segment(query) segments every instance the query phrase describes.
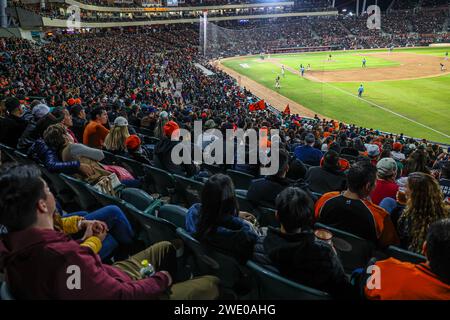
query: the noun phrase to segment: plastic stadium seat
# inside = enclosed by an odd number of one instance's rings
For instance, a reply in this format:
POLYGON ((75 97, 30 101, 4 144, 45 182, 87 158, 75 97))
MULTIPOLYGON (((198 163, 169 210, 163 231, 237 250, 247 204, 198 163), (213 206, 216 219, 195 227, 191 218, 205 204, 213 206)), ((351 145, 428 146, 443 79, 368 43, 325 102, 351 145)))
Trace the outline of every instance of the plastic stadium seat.
POLYGON ((144 128, 140 127, 132 126, 133 130, 134 128, 136 132, 143 135, 149 136, 153 136, 153 132, 151 130, 144 128))
POLYGON ((66 183, 57 173, 52 173, 48 171, 45 167, 41 165, 40 168, 43 177, 46 181, 52 191, 59 201, 61 201, 64 206, 70 203, 73 203, 74 199, 74 193, 70 187, 66 183))
POLYGON ((210 257, 199 241, 194 238, 189 234, 187 232, 184 228, 177 228, 176 231, 178 236, 184 241, 185 247, 189 249, 195 258, 196 270, 199 275, 211 274, 216 272, 220 267, 217 261, 210 257))
POLYGON ((145 168, 144 168, 142 163, 132 159, 126 157, 120 156, 116 155, 118 156, 115 156, 117 163, 118 164, 128 170, 135 178, 144 177, 146 174, 145 168))
POLYGON ((352 234, 320 223, 315 223, 315 229, 326 229, 333 234, 333 241, 341 248, 336 250, 346 273, 351 273, 358 268, 365 267, 372 256, 375 248, 374 244, 369 241, 352 234))
POLYGON ((103 193, 96 189, 92 186, 88 185, 86 186, 91 195, 95 198, 98 203, 102 207, 110 205, 116 205, 121 208, 125 207, 126 202, 118 197, 114 197, 108 194, 103 193))
POLYGON ((134 188, 126 188, 121 191, 120 198, 126 202, 131 204, 140 210, 144 212, 150 207, 155 200, 153 197, 144 191, 140 189, 134 188))
POLYGON ((204 245, 187 233, 187 231, 182 228, 178 228, 177 233, 184 243, 186 248, 185 251, 189 249, 194 256, 198 274, 203 275, 207 274, 217 276, 221 281, 221 286, 232 290, 239 295, 242 296, 250 293, 253 285, 251 276, 248 269, 244 266, 239 264, 237 260, 230 256, 219 252, 214 249, 204 245))
POLYGON ((185 223, 186 215, 188 211, 188 209, 182 207, 177 205, 170 204, 166 204, 166 205, 161 206, 157 212, 156 216, 159 218, 166 220, 174 224, 175 226, 183 228, 185 227, 185 223))
POLYGON ((103 150, 102 151, 105 157, 101 162, 101 163, 109 165, 113 165, 117 164, 116 154, 115 156, 113 153, 103 150))
POLYGON ((212 175, 220 173, 224 173, 224 170, 218 165, 213 165, 204 163, 201 165, 202 169, 203 169, 210 172, 211 174, 212 175))
POLYGON ((72 190, 76 194, 75 201, 83 211, 91 211, 94 209, 98 208, 99 204, 93 196, 89 190, 89 186, 87 183, 69 176, 64 174, 60 174, 60 176, 72 190))
POLYGON ((245 197, 247 196, 248 190, 242 189, 235 189, 236 196, 237 195, 245 197))
POLYGON ((4 281, 0 283, 0 296, 1 300, 15 300, 15 299, 9 290, 9 288, 6 282, 5 283, 4 281))
POLYGON ((152 166, 144 165, 150 174, 153 182, 158 193, 164 196, 173 196, 175 192, 176 184, 174 177, 170 173, 166 171, 152 166))
POLYGON ((15 157, 17 162, 23 163, 27 163, 34 164, 35 162, 28 157, 28 155, 21 152, 17 150, 15 150, 13 156, 15 157))
POLYGON ((149 244, 147 235, 147 231, 142 223, 135 214, 135 212, 131 212, 128 207, 130 204, 120 198, 111 196, 112 195, 105 194, 95 189, 91 186, 88 186, 91 193, 102 206, 115 205, 119 207, 123 211, 130 223, 133 229, 137 234, 142 233, 143 238, 147 240, 147 244, 149 244))
POLYGON ((256 178, 252 175, 238 171, 229 169, 226 172, 227 175, 229 175, 233 182, 236 189, 241 189, 248 190, 249 186, 250 186, 252 181, 252 180, 256 178))
POLYGON ((316 197, 317 200, 321 198, 323 195, 322 193, 315 192, 311 192, 311 194, 315 197, 316 197))
POLYGON ((17 156, 15 154, 15 149, 3 144, 0 144, 0 159, 1 163, 12 162, 18 162, 17 156))
POLYGON ((245 211, 254 214, 255 208, 251 202, 247 200, 246 196, 241 195, 236 192, 236 198, 238 202, 240 211, 245 211))
POLYGON ((389 246, 389 247, 385 249, 385 253, 389 256, 404 262, 408 262, 416 264, 426 262, 426 257, 422 255, 409 251, 400 248, 395 246, 389 246))
POLYGON ((257 214, 257 219, 261 227, 268 226, 276 227, 280 227, 280 224, 275 215, 276 211, 275 209, 264 207, 258 207, 255 211, 257 214))
POLYGON ((308 287, 289 280, 251 261, 247 261, 247 266, 255 277, 257 278, 258 288, 258 299, 268 300, 266 299, 275 300, 287 299, 292 300, 330 300, 331 296, 325 292, 308 287))
POLYGON ((158 138, 143 134, 139 134, 139 138, 140 136, 142 143, 140 144, 145 145, 143 144, 151 145, 155 145, 159 143, 160 139, 158 138))
POLYGON ((352 163, 356 162, 357 158, 356 156, 345 154, 340 154, 340 158, 346 159, 347 160, 351 163, 352 163))
POLYGON ((172 175, 175 179, 177 192, 181 195, 188 208, 195 203, 199 203, 201 200, 201 193, 204 187, 204 183, 188 178, 178 175, 172 175))
POLYGON ((133 220, 137 220, 142 228, 144 233, 144 240, 148 246, 149 245, 163 241, 168 241, 179 238, 176 231, 176 226, 169 222, 149 214, 146 214, 136 208, 132 205, 126 203, 124 210, 127 216, 132 217, 133 220))

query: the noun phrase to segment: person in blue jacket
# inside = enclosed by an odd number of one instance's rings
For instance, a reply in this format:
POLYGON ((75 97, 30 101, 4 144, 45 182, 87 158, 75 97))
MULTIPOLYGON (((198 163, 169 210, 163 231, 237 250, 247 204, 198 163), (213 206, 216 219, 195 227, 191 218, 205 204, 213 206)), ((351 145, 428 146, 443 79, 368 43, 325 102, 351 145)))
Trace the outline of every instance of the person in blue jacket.
POLYGON ((364 88, 362 83, 358 89, 358 97, 359 97, 361 98, 364 91, 364 88))

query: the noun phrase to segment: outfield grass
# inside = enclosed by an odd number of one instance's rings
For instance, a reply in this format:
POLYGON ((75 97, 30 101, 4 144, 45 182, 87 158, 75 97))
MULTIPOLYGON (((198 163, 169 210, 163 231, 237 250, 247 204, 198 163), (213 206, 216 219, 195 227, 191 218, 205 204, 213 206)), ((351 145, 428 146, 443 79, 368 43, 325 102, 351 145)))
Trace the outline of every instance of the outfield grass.
MULTIPOLYGON (((364 101, 355 97, 359 83, 347 82, 320 83, 311 81, 286 71, 279 93, 320 114, 349 123, 395 133, 403 133, 407 135, 450 144, 450 138, 392 113, 381 109, 373 104, 383 107, 450 136, 450 75, 412 80, 369 82, 365 83, 364 101)), ((280 66, 270 63, 260 63, 258 57, 246 57, 233 60, 224 61, 223 64, 273 90, 276 76, 280 73, 280 66)), ((302 53, 297 55, 272 55, 282 63, 298 69, 298 61, 304 64, 310 63, 316 65, 329 63, 323 61, 329 53, 318 53, 306 54, 302 53), (302 62, 308 60, 312 62, 302 62)), ((355 51, 349 52, 342 52, 331 53, 340 55, 339 60, 345 57, 345 61, 334 69, 348 69, 347 65, 352 59, 360 67, 361 56, 355 56, 355 51)), ((423 49, 394 49, 398 51, 443 56, 448 48, 425 48, 423 49)), ((386 67, 385 61, 372 61, 386 67)), ((371 61, 368 56, 368 66, 371 61)))
POLYGON ((280 63, 288 66, 298 71, 300 63, 305 66, 310 63, 313 70, 344 70, 361 68, 363 58, 366 58, 366 66, 369 68, 396 66, 401 64, 394 61, 390 61, 385 59, 368 55, 364 55, 364 53, 346 52, 339 52, 333 53, 330 61, 328 60, 329 56, 329 53, 323 52, 322 53, 282 56, 278 58, 280 63))

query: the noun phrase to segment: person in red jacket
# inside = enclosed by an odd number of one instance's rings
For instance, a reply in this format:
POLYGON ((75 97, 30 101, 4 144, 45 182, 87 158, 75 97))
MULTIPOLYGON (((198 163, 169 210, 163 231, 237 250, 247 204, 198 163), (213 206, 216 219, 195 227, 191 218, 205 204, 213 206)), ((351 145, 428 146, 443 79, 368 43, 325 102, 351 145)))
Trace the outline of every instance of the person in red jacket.
POLYGON ((375 189, 370 194, 371 199, 374 204, 379 205, 384 198, 390 198, 395 199, 399 188, 395 181, 397 173, 397 164, 395 160, 391 158, 384 158, 379 160, 376 166, 377 170, 377 177, 375 189))
POLYGON ((450 219, 442 219, 432 224, 429 229, 426 242, 424 243, 423 252, 427 259, 426 263, 415 264, 407 262, 402 262, 393 258, 381 261, 375 262, 379 275, 379 282, 377 287, 374 274, 372 281, 371 278, 364 287, 364 294, 367 299, 376 300, 450 300, 450 219))
MULTIPOLYGON (((60 231, 55 230, 53 217, 56 207, 54 196, 41 176, 38 168, 30 165, 12 164, 0 169, 0 224, 8 229, 0 242, 0 270, 5 271, 5 278, 11 293, 16 299, 162 299, 166 298, 177 299, 214 299, 218 297, 218 278, 210 276, 199 277, 188 281, 172 285, 173 280, 170 272, 176 272, 176 249, 170 242, 160 242, 124 261, 118 262, 111 266, 102 263, 100 257, 88 246, 81 245, 60 231), (144 259, 152 264, 157 272, 149 277, 143 277, 140 272, 144 259)), ((101 241, 106 235, 106 229, 88 227, 83 239, 101 246, 101 241)))

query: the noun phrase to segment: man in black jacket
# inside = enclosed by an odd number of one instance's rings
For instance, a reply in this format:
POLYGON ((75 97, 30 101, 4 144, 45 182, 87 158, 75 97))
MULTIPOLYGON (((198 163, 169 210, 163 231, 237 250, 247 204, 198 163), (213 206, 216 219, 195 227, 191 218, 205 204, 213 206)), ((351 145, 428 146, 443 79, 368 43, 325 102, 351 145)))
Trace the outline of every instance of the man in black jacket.
POLYGON ((28 125, 27 121, 22 118, 23 110, 19 100, 15 97, 11 97, 5 100, 5 107, 8 113, 5 117, 0 119, 0 143, 4 144, 10 147, 15 148, 17 147, 18 141, 28 125))
POLYGON ((190 177, 194 176, 198 171, 197 167, 193 163, 189 164, 182 164, 184 163, 178 165, 173 162, 171 153, 173 148, 178 144, 183 142, 175 140, 171 140, 171 137, 174 132, 180 128, 177 123, 173 121, 168 121, 164 126, 163 130, 165 135, 158 143, 155 147, 154 152, 154 159, 156 167, 160 168, 174 174, 190 177))
POLYGON ((342 191, 346 189, 346 178, 345 174, 341 170, 339 163, 339 156, 337 152, 333 150, 329 150, 324 156, 322 165, 318 167, 313 167, 309 168, 305 177, 311 191, 323 194, 328 192, 335 191, 342 191))
POLYGON ((79 105, 74 105, 70 110, 70 112, 72 116, 72 121, 73 123, 71 129, 75 136, 78 141, 83 141, 83 134, 85 127, 87 123, 86 117, 86 113, 84 109, 81 105, 77 104, 79 105))
POLYGON ((253 260, 260 264, 276 267, 282 275, 304 285, 324 291, 340 298, 352 298, 356 291, 351 285, 346 276, 342 265, 332 245, 316 237, 312 229, 313 219, 313 209, 314 203, 307 193, 299 188, 289 187, 280 193, 276 200, 276 216, 282 226, 278 229, 269 227, 266 237, 260 237, 254 248, 253 260))
POLYGON ((254 179, 249 188, 246 198, 256 206, 261 205, 268 207, 274 207, 276 196, 286 188, 295 185, 306 189, 306 184, 287 178, 286 176, 290 168, 289 162, 290 158, 288 153, 284 150, 279 150, 279 169, 276 175, 271 176, 267 176, 263 178, 254 179))

